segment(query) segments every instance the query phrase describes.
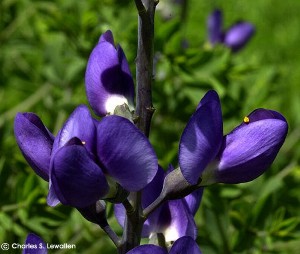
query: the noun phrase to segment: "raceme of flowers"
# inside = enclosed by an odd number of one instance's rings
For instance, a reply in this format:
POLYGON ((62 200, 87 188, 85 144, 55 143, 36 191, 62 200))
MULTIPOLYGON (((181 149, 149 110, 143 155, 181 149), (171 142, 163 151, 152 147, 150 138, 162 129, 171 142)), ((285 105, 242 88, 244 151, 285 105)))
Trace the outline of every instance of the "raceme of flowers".
MULTIPOLYGON (((98 43, 93 50, 88 61, 85 77, 87 98, 94 112, 103 119, 100 120, 92 117, 87 106, 81 104, 75 109, 55 136, 51 133, 36 114, 27 112, 17 114, 15 118, 14 130, 17 143, 25 158, 36 174, 49 183, 48 204, 53 207, 59 203, 75 207, 81 211, 96 204, 100 199, 120 203, 126 199, 130 201, 132 192, 142 191, 142 209, 146 208, 164 193, 168 193, 167 199, 145 220, 141 236, 152 239, 156 234, 163 234, 166 242, 175 242, 168 253, 201 253, 195 242, 197 235, 197 229, 193 218, 199 206, 204 187, 214 183, 238 183, 250 181, 261 175, 272 164, 286 137, 288 128, 285 118, 278 112, 266 109, 257 109, 244 118, 241 124, 228 134, 223 136, 223 125, 221 105, 218 94, 212 90, 207 92, 201 100, 182 133, 178 149, 179 167, 175 170, 171 165, 166 173, 158 164, 158 160, 154 150, 148 139, 134 124, 131 120, 114 114, 116 108, 125 104, 130 114, 134 104, 134 84, 124 52, 120 46, 115 47, 112 32, 107 30, 100 38, 98 43), (118 199, 119 189, 123 190, 122 200, 118 199), (181 190, 177 182, 184 182, 181 190), (182 176, 182 180, 176 179, 178 173, 182 176)), ((128 252, 132 254, 143 253, 167 253, 166 249, 153 245, 144 245, 135 248, 128 252)), ((126 213, 122 204, 116 204, 115 215, 120 225, 124 225, 126 213)), ((219 14, 214 12, 214 25, 219 32, 211 32, 211 38, 220 33, 219 14)))

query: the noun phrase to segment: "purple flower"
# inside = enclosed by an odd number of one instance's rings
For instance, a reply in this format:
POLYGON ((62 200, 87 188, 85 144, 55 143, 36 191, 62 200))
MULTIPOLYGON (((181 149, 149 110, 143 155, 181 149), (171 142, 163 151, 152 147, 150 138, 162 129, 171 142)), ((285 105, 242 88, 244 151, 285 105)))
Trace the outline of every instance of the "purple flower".
POLYGON ((288 125, 285 118, 282 115, 275 111, 263 109, 256 109, 246 117, 245 116, 244 122, 237 127, 223 138, 223 143, 216 161, 217 166, 214 172, 214 176, 210 175, 210 179, 212 176, 216 182, 229 183, 238 183, 251 181, 259 176, 271 165, 284 142, 288 131, 288 125))
MULTIPOLYGON (((142 233, 142 237, 147 238, 159 233, 163 234, 167 242, 172 242, 183 236, 189 236, 196 240, 197 231, 193 216, 193 212, 198 208, 200 200, 202 200, 197 193, 197 201, 190 195, 183 199, 171 200, 167 201, 157 208, 154 212, 150 214, 148 218, 144 223, 142 233)), ((158 197, 161 192, 163 185, 165 173, 161 167, 159 167, 157 173, 152 182, 147 185, 142 191, 142 208, 144 209, 154 201, 158 197)), ((120 225, 123 227, 125 219, 125 210, 122 204, 117 204, 115 207, 115 215, 120 225)))
POLYGON ((207 22, 208 37, 209 41, 212 45, 216 45, 214 44, 219 43, 222 41, 222 32, 223 18, 222 13, 220 10, 216 10, 208 17, 207 22))
POLYGON ((49 192, 47 200, 49 205, 54 206, 59 202, 78 208, 83 208, 92 205, 98 200, 104 198, 109 194, 110 188, 107 181, 107 176, 129 191, 138 191, 145 187, 153 178, 157 171, 157 157, 147 138, 127 119, 117 116, 107 116, 100 122, 92 118, 87 107, 82 105, 75 109, 58 134, 53 143, 53 137, 42 123, 40 119, 31 113, 18 113, 15 122, 15 133, 18 145, 28 162, 43 179, 49 181, 49 192))
POLYGON ((244 122, 223 138, 222 135, 222 121, 220 103, 217 93, 213 91, 209 91, 200 102, 195 113, 191 117, 181 137, 179 148, 179 164, 183 175, 188 182, 193 185, 199 184, 201 180, 201 187, 215 182, 230 183, 238 183, 251 181, 259 176, 271 165, 283 144, 288 130, 288 126, 284 117, 279 113, 275 111, 264 109, 258 109, 252 112, 249 116, 245 117, 244 122))
POLYGON ((255 30, 254 26, 248 22, 239 22, 231 26, 226 32, 222 30, 223 22, 222 12, 217 9, 211 13, 207 20, 208 39, 211 44, 214 45, 218 43, 222 43, 233 51, 235 52, 243 48, 251 38, 254 34, 255 30))
POLYGON ((164 248, 151 244, 149 244, 138 246, 126 253, 129 254, 180 254, 201 254, 201 252, 199 248, 194 239, 188 236, 184 236, 186 237, 182 237, 175 241, 171 248, 169 252, 164 248))
POLYGON ((249 40, 250 40, 253 35, 255 31, 253 25, 247 22, 239 22, 229 28, 225 34, 223 43, 229 48, 230 48, 235 52, 239 50, 244 47, 249 40))
POLYGON ((100 38, 98 43, 92 52, 89 58, 86 70, 85 78, 86 92, 88 100, 92 108, 97 115, 102 116, 114 113, 115 106, 126 104, 133 109, 134 99, 134 85, 127 60, 123 51, 120 46, 115 47, 113 35, 111 31, 106 31, 100 38))
POLYGON ((23 254, 47 254, 47 247, 45 242, 38 236, 32 233, 29 233, 25 241, 25 248, 23 248, 22 253, 23 254))

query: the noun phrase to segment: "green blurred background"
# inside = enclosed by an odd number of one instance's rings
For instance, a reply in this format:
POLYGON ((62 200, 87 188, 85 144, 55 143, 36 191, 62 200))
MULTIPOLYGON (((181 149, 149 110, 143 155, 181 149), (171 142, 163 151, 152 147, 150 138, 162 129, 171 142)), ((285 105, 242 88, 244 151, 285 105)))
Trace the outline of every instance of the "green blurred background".
MULTIPOLYGON (((262 0, 244 1, 240 0, 216 1, 192 0, 177 5, 174 1, 161 0, 156 11, 155 48, 155 80, 153 98, 156 111, 153 119, 150 139, 158 155, 161 165, 166 168, 169 163, 177 164, 178 141, 182 131, 200 99, 208 89, 216 89, 221 98, 225 133, 241 122, 244 116, 259 107, 269 108, 281 112, 287 119, 290 127, 287 139, 272 167, 262 176, 253 182, 239 185, 216 185, 206 188, 201 206, 196 216, 198 228, 198 242, 204 254, 223 253, 299 253, 300 245, 300 140, 300 88, 299 84, 300 76, 300 2, 292 0, 262 0), (234 54, 220 45, 212 49, 206 44, 206 17, 216 7, 223 10, 225 27, 229 27, 234 22, 241 19, 251 22, 256 26, 256 34, 242 51, 234 54)), ((97 226, 85 221, 76 210, 63 206, 53 208, 46 206, 47 183, 35 175, 22 156, 16 144, 13 133, 13 122, 15 114, 20 111, 36 112, 55 135, 68 116, 79 103, 87 104, 84 86, 84 74, 88 56, 101 34, 108 29, 113 31, 116 42, 122 45, 134 75, 137 38, 137 14, 133 0, 74 1, 70 0, 39 1, 35 0, 0 0, 0 207, 0 243, 23 243, 28 233, 33 232, 39 235, 48 243, 63 243, 76 244, 76 250, 48 251, 51 253, 116 253, 110 241, 97 226)), ((114 220, 112 207, 108 206, 109 220, 115 230, 121 235, 121 229, 114 220)), ((12 251, 8 253, 21 253, 21 249, 12 251)))

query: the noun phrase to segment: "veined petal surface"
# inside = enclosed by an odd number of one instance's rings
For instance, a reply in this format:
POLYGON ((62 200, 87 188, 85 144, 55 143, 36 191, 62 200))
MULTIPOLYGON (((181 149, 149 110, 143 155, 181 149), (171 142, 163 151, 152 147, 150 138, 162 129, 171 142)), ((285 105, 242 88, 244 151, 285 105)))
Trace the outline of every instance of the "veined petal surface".
POLYGON ((135 125, 128 120, 120 116, 112 115, 113 116, 108 116, 102 119, 97 128, 97 156, 106 173, 112 177, 124 188, 129 191, 138 191, 144 188, 147 184, 151 182, 155 175, 158 169, 158 163, 156 155, 149 141, 135 125))

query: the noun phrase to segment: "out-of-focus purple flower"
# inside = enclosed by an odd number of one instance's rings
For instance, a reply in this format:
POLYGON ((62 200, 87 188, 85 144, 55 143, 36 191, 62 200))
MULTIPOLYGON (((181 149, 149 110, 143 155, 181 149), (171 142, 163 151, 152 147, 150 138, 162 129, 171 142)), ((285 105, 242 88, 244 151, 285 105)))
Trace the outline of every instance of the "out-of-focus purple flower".
POLYGON ((24 244, 25 246, 22 251, 22 254, 47 254, 47 247, 45 242, 38 236, 32 233, 29 233, 27 237, 24 244))
POLYGON ((87 107, 82 105, 75 109, 58 134, 53 143, 53 137, 42 123, 38 117, 30 113, 18 114, 15 121, 15 133, 18 144, 27 161, 44 180, 49 180, 49 192, 47 200, 48 205, 54 206, 60 202, 78 208, 84 208, 93 204, 98 200, 105 197, 110 189, 105 176, 108 176, 128 191, 139 191, 151 182, 157 171, 157 157, 149 141, 138 129, 135 125, 125 118, 117 116, 107 116, 100 122, 93 119, 87 107))
POLYGON ((231 26, 227 31, 223 31, 223 18, 222 13, 218 8, 211 13, 207 19, 207 23, 208 39, 212 46, 220 42, 235 52, 243 48, 248 42, 255 33, 255 28, 251 23, 247 22, 239 22, 231 26))
POLYGON ((220 105, 218 95, 213 91, 209 91, 200 102, 195 113, 193 114, 184 131, 181 138, 179 148, 179 164, 183 175, 190 184, 195 185, 202 181, 200 185, 203 186, 213 183, 219 182, 226 183, 238 183, 251 181, 261 175, 273 162, 286 137, 288 129, 288 125, 284 117, 279 113, 275 111, 264 109, 258 109, 252 112, 249 116, 245 117, 244 122, 223 138, 222 135, 222 121, 220 105))
POLYGON ((224 42, 225 45, 230 48, 235 52, 243 48, 253 35, 255 31, 254 26, 251 24, 247 22, 241 22, 236 24, 229 28, 227 32, 225 33, 224 42))
MULTIPOLYGON (((196 204, 190 198, 184 199, 171 200, 167 201, 157 208, 154 212, 150 214, 143 227, 142 234, 144 238, 153 236, 154 234, 161 233, 164 235, 166 242, 176 241, 179 238, 183 236, 189 236, 196 240, 197 230, 191 210, 196 210, 195 206, 200 204, 196 204), (187 202, 191 200, 191 204, 187 202)), ((154 201, 159 195, 162 189, 165 175, 163 169, 159 166, 157 173, 152 182, 147 185, 142 191, 142 208, 144 209, 154 201)), ((125 210, 122 204, 117 204, 115 207, 115 215, 120 225, 123 226, 125 219, 125 210)))
POLYGON ((223 144, 215 162, 214 161, 210 167, 214 170, 208 170, 209 173, 204 176, 204 182, 238 183, 251 181, 261 175, 273 162, 285 140, 288 130, 288 125, 285 118, 279 113, 275 111, 263 109, 257 109, 244 118, 244 122, 237 127, 223 138, 223 144))
POLYGON ((208 37, 209 41, 212 45, 216 45, 214 44, 219 43, 222 41, 222 30, 223 20, 222 13, 221 11, 217 9, 218 10, 213 11, 209 17, 208 16, 207 23, 208 37))
POLYGON ((106 31, 100 38, 98 43, 93 50, 89 58, 85 75, 85 82, 87 98, 92 108, 97 115, 102 116, 113 113, 116 106, 126 103, 131 108, 133 108, 134 98, 134 85, 131 73, 130 72, 129 66, 124 53, 120 46, 115 47, 113 35, 111 31, 106 31))
POLYGON ((142 245, 134 248, 135 249, 130 250, 127 254, 175 254, 201 254, 201 252, 199 248, 194 239, 188 236, 184 236, 175 241, 171 248, 169 252, 164 248, 151 244, 142 245))

